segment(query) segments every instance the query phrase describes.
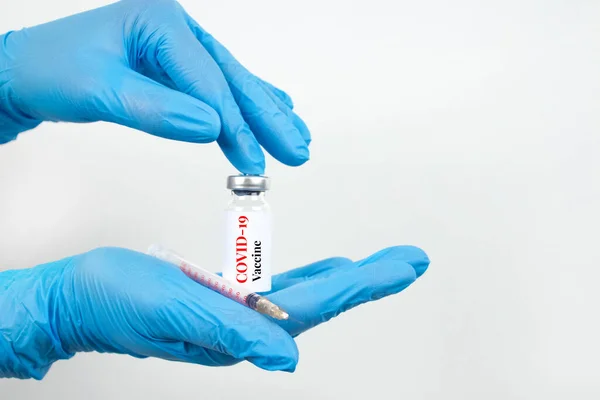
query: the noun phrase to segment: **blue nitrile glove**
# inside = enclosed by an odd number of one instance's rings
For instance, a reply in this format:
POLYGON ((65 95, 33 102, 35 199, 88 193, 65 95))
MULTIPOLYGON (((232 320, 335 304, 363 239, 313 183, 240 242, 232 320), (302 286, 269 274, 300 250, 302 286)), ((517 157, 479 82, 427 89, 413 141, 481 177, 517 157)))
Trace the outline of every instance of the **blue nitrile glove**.
POLYGON ((243 173, 263 174, 265 159, 259 144, 278 160, 289 165, 300 165, 309 159, 310 134, 302 120, 293 113, 291 99, 287 94, 251 74, 219 43, 207 33, 173 0, 125 0, 101 8, 38 26, 0 36, 0 144, 12 140, 21 132, 35 127, 43 121, 89 122, 98 121, 114 122, 158 136, 184 141, 204 143, 216 140, 231 163, 243 173))
POLYGON ((298 350, 292 337, 362 303, 396 293, 404 289, 426 270, 429 260, 422 251, 413 247, 395 247, 381 251, 366 259, 355 263, 345 258, 332 258, 275 276, 271 299, 289 312, 292 320, 280 323, 266 317, 193 281, 172 265, 143 254, 119 248, 104 248, 34 268, 0 273, 0 377, 42 378, 55 360, 69 358, 76 352, 96 351, 129 354, 136 357, 149 356, 213 366, 224 366, 247 360, 264 369, 294 371, 298 360, 298 350))

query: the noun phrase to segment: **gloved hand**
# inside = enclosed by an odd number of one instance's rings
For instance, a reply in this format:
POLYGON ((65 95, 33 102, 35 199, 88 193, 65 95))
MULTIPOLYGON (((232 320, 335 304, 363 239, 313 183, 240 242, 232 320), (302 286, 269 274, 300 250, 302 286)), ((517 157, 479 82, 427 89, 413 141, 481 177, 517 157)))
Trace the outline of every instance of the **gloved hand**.
POLYGON ((91 122, 106 121, 120 124, 166 138, 201 143, 217 140, 223 152, 235 167, 244 173, 262 174, 266 165, 260 144, 275 158, 288 165, 299 165, 308 160, 310 135, 306 126, 292 110, 293 104, 287 94, 251 74, 219 43, 207 33, 173 0, 125 0, 101 8, 31 28, 0 36, 0 144, 14 139, 18 133, 34 128, 43 121, 91 122))
POLYGON ((264 369, 294 371, 298 360, 298 351, 293 337, 357 305, 399 292, 408 286, 428 268, 429 260, 421 250, 413 247, 393 247, 379 252, 359 262, 353 262, 344 258, 332 258, 278 275, 273 280, 273 291, 267 296, 290 313, 291 319, 280 323, 266 317, 194 282, 173 266, 150 256, 120 248, 104 248, 34 268, 0 273, 0 377, 42 378, 55 360, 70 358, 74 353, 92 351, 121 353, 139 357, 149 356, 213 366, 231 365, 245 359, 264 369))

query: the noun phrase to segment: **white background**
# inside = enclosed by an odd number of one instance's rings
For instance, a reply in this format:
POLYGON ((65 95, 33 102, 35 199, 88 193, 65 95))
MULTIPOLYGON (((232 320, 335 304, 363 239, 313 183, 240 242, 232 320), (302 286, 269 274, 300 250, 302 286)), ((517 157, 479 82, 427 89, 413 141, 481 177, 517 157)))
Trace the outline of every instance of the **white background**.
MULTIPOLYGON (((56 363, 43 381, 0 381, 1 399, 363 399, 375 397, 405 399, 600 399, 600 312, 598 230, 600 223, 600 3, 596 1, 378 1, 188 0, 181 2, 196 19, 257 74, 290 91, 314 135, 310 162, 299 169, 286 168, 269 159, 267 172, 274 178, 270 200, 277 222, 276 266, 280 271, 333 255, 359 258, 392 244, 414 244, 426 250, 433 262, 428 272, 404 293, 352 311, 298 338, 300 361, 296 374, 267 373, 245 363, 231 368, 212 368, 116 355, 82 354, 69 361, 56 363)), ((0 268, 24 268, 105 245, 116 245, 141 250, 158 241, 218 269, 220 220, 227 196, 223 178, 233 172, 216 145, 193 145, 163 140, 113 125, 45 124, 0 148, 0 268)), ((29 26, 107 3, 99 0, 6 0, 0 15, 0 31, 29 26)))

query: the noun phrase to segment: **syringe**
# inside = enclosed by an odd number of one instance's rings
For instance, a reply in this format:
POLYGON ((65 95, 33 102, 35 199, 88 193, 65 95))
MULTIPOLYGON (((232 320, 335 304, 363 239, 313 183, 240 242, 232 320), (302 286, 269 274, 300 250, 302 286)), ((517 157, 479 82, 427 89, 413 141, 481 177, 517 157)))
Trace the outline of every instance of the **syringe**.
POLYGON ((148 254, 157 258, 175 265, 190 278, 204 286, 260 313, 279 320, 288 320, 289 314, 276 305, 269 301, 267 298, 251 292, 237 285, 186 260, 173 251, 165 248, 159 245, 151 245, 148 250, 148 254))

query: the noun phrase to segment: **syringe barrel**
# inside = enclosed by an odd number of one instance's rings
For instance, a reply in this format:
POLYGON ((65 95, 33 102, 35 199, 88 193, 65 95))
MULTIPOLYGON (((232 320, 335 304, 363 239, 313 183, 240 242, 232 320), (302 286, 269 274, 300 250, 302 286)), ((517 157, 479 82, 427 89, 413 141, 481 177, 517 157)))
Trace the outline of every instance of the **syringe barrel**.
POLYGON ((188 261, 174 252, 170 250, 157 245, 153 245, 148 249, 148 254, 174 265, 190 278, 200 284, 227 297, 228 297, 241 304, 249 306, 248 300, 257 295, 245 289, 234 284, 227 280, 188 261))

